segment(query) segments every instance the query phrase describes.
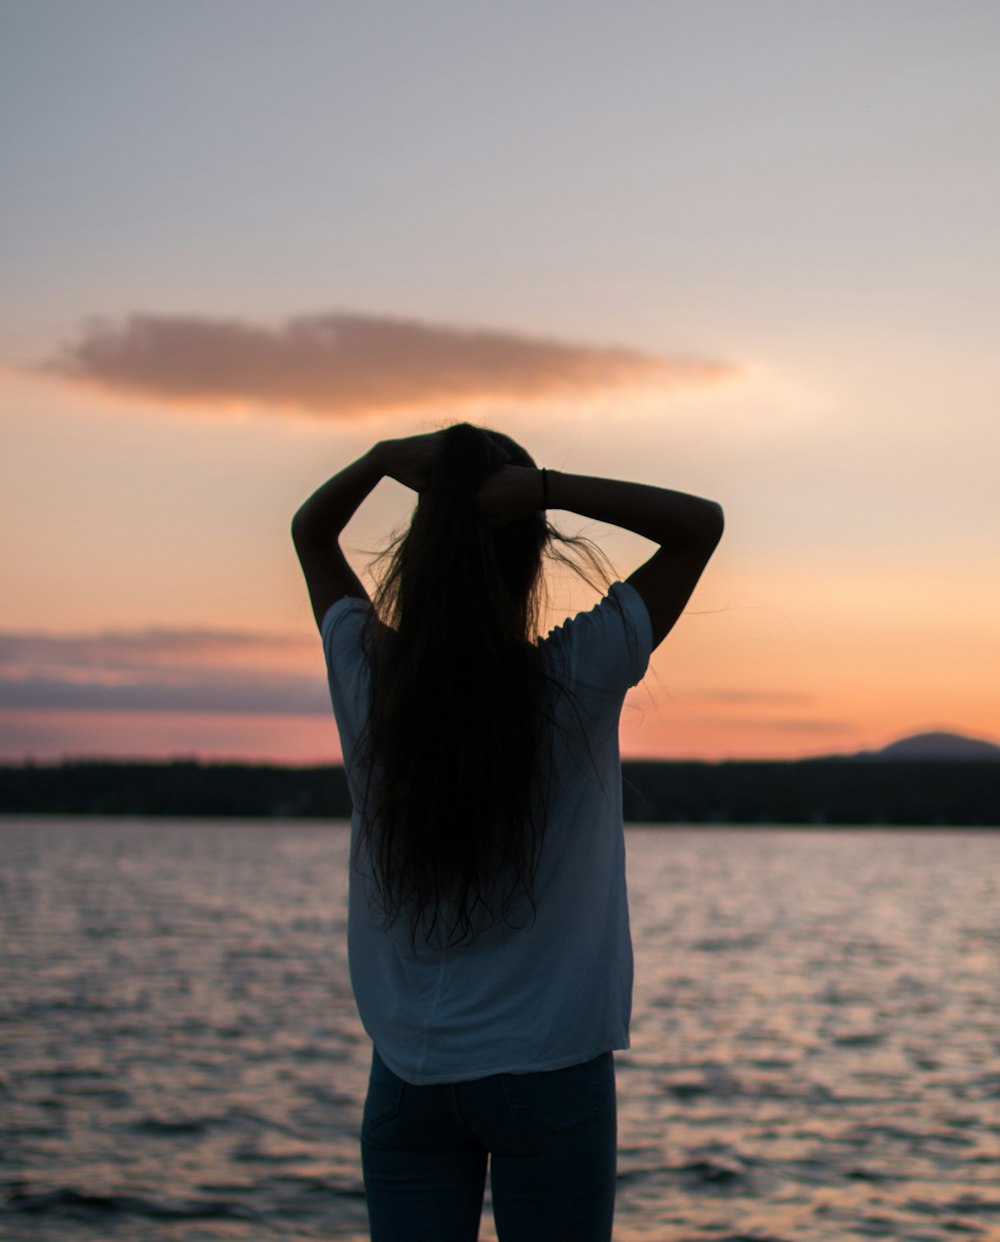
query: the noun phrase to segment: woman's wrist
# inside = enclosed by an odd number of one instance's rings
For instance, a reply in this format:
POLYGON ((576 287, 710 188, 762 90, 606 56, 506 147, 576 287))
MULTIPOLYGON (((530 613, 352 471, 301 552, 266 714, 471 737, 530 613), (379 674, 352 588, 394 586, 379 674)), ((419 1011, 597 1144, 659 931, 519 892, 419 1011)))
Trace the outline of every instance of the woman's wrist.
POLYGON ((557 498, 559 488, 560 472, 550 468, 545 468, 542 498, 542 509, 560 508, 557 498))

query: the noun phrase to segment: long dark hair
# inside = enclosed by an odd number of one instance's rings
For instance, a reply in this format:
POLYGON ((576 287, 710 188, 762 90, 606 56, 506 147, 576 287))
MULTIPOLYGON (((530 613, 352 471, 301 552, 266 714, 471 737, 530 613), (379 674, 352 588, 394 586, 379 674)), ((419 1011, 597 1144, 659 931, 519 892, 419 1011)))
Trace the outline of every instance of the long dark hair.
MULTIPOLYGON (((541 605, 543 552, 557 534, 541 509, 504 527, 493 527, 477 507, 477 494, 485 480, 503 465, 534 466, 531 456, 507 435, 460 423, 447 429, 408 528, 387 547, 366 635, 372 672, 370 713, 364 740, 369 775, 355 862, 369 866, 387 926, 406 916, 412 936, 450 945, 464 943, 498 921, 517 927, 532 917, 535 866, 542 843, 549 786, 550 730, 556 687, 544 671, 535 641, 541 605)), ((600 561, 585 549, 585 556, 596 569, 600 561)))

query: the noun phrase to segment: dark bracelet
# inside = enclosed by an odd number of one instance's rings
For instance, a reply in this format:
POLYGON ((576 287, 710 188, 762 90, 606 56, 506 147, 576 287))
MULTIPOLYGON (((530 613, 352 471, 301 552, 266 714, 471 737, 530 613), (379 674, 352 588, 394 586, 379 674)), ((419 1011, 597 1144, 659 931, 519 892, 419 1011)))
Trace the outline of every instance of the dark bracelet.
POLYGON ((547 509, 548 505, 548 485, 546 468, 541 468, 543 497, 542 495, 542 510, 547 509))

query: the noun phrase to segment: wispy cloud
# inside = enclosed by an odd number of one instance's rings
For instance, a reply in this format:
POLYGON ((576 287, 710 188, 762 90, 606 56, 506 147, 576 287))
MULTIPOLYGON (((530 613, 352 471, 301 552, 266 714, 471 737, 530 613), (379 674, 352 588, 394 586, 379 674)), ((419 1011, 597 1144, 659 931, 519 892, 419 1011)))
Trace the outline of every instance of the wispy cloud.
POLYGON ((267 715, 328 715, 330 710, 328 693, 320 678, 257 674, 238 681, 202 673, 168 682, 155 680, 108 683, 52 678, 0 679, 0 699, 6 708, 21 710, 198 712, 267 715))
POLYGON ((294 635, 227 631, 153 629, 141 631, 110 631, 95 635, 60 635, 0 633, 0 702, 7 708, 25 710, 200 712, 270 714, 329 714, 329 699, 322 675, 299 671, 309 660, 318 661, 317 644, 294 635))
POLYGON ((396 317, 336 312, 295 317, 278 326, 197 317, 135 314, 122 321, 88 320, 79 338, 34 368, 78 383, 212 411, 246 405, 273 410, 299 410, 321 418, 350 419, 372 414, 500 400, 522 401, 586 395, 608 389, 632 388, 660 391, 713 384, 735 375, 740 368, 724 361, 653 356, 625 348, 581 345, 493 330, 436 325, 396 317))
POLYGON ((41 632, 0 631, 0 674, 9 675, 14 672, 44 672, 88 669, 109 672, 176 664, 203 667, 207 661, 250 666, 259 661, 273 665, 276 660, 316 653, 318 640, 290 633, 219 629, 150 627, 136 630, 105 630, 90 634, 49 634, 41 632))

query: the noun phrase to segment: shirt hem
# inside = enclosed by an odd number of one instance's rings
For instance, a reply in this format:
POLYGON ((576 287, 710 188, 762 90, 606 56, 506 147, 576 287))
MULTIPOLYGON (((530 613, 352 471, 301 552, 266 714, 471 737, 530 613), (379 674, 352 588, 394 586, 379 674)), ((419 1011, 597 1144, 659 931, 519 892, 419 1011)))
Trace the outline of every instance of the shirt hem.
POLYGON ((508 1062, 493 1068, 479 1068, 458 1073, 426 1074, 415 1074, 410 1071, 405 1071, 376 1044, 378 1054, 385 1065, 398 1077, 408 1084, 417 1086, 436 1085, 473 1081, 502 1074, 523 1074, 554 1071, 587 1062, 609 1051, 627 1050, 630 1045, 627 1039, 606 1041, 595 1048, 537 1062, 508 1062))

